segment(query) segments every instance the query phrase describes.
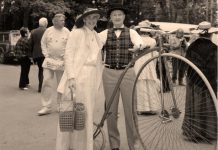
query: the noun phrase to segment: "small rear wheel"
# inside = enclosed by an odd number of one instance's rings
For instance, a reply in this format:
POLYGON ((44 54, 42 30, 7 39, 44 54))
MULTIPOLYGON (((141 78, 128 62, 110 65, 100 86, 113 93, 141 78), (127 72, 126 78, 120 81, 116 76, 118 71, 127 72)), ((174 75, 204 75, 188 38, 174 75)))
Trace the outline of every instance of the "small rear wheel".
POLYGON ((103 130, 101 129, 103 128, 97 128, 97 124, 95 122, 94 125, 93 135, 94 143, 94 150, 104 150, 105 148, 105 134, 103 130))

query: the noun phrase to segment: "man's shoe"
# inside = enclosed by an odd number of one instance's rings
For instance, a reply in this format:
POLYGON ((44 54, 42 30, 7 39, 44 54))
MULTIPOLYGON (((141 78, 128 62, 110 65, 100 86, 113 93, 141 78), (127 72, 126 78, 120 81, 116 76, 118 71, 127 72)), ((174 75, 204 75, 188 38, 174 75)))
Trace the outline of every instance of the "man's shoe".
POLYGON ((41 89, 38 89, 38 93, 41 93, 41 89))
POLYGON ((156 115, 158 113, 154 111, 137 111, 137 115, 147 115, 145 116, 150 115, 156 115))
POLYGON ((119 148, 114 148, 111 150, 119 150, 119 148))
POLYGON ((137 115, 142 115, 143 113, 143 111, 137 111, 137 115))
POLYGON ((156 115, 158 113, 155 111, 150 111, 146 113, 148 113, 148 115, 156 115))
POLYGON ((39 111, 38 112, 39 117, 40 116, 50 114, 51 113, 51 109, 46 107, 44 107, 39 111))
POLYGON ((42 83, 39 83, 38 88, 38 93, 41 93, 42 85, 42 83))

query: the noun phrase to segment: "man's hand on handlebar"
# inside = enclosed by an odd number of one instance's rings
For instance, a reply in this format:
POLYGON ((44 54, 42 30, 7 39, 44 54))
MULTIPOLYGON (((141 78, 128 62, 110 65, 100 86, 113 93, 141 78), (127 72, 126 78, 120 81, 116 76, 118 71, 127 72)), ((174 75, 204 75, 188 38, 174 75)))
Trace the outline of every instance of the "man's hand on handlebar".
POLYGON ((143 45, 137 46, 135 44, 133 48, 129 48, 128 50, 132 52, 138 51, 141 50, 150 48, 150 46, 146 45, 141 46, 143 45))

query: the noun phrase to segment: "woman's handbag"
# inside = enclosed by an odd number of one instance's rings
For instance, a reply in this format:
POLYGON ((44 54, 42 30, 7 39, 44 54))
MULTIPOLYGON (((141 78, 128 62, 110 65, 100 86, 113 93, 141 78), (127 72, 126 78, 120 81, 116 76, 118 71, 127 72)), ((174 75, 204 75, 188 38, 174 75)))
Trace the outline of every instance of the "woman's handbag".
POLYGON ((85 127, 86 114, 85 107, 83 103, 76 103, 76 99, 75 96, 71 90, 71 100, 64 100, 60 102, 59 120, 60 131, 63 132, 73 132, 74 128, 76 130, 83 130, 85 127))
POLYGON ((85 127, 85 118, 86 120, 85 115, 85 107, 83 103, 74 103, 74 108, 75 112, 74 117, 74 129, 77 130, 83 130, 85 127))

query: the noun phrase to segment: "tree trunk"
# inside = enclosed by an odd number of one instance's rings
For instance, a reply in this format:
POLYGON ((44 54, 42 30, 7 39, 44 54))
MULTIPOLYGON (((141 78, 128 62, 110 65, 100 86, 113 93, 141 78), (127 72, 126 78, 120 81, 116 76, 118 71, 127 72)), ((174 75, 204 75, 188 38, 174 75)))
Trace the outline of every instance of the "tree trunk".
POLYGON ((25 12, 24 10, 23 19, 23 25, 24 27, 28 27, 29 23, 29 15, 30 9, 28 8, 27 7, 25 12))
POLYGON ((23 0, 21 6, 22 4, 23 12, 23 25, 24 27, 28 27, 29 21, 29 12, 30 14, 29 2, 27 0, 23 0))
POLYGON ((209 2, 208 1, 210 0, 206 0, 206 17, 205 15, 206 19, 205 17, 206 21, 208 21, 208 17, 209 15, 208 11, 209 7, 209 2))
POLYGON ((169 3, 168 10, 169 21, 173 21, 172 14, 172 4, 171 0, 168 0, 168 5, 169 3))
POLYGON ((189 0, 186 0, 186 3, 187 5, 185 9, 186 9, 186 23, 189 23, 189 5, 188 7, 189 3, 189 0))
POLYGON ((215 1, 211 0, 210 7, 210 21, 212 24, 213 20, 213 16, 214 12, 213 14, 213 8, 214 2, 215 1))

